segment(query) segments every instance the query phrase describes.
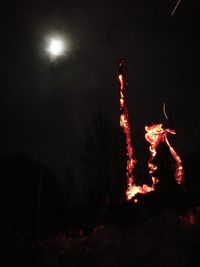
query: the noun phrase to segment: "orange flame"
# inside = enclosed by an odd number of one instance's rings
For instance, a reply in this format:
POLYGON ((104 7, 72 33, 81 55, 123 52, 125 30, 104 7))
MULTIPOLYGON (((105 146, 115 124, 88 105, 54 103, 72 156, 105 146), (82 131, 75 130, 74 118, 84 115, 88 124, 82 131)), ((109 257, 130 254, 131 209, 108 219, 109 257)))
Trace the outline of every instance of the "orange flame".
POLYGON ((159 180, 158 178, 153 176, 153 174, 157 168, 152 162, 156 155, 156 149, 160 142, 165 142, 168 146, 170 151, 176 162, 175 171, 175 178, 178 184, 183 184, 184 180, 184 176, 182 164, 180 157, 173 148, 170 144, 168 139, 167 137, 167 133, 176 134, 175 130, 168 129, 164 129, 162 128, 162 124, 155 124, 157 125, 147 126, 146 125, 145 129, 147 133, 145 135, 146 140, 150 143, 150 147, 149 148, 151 155, 150 159, 148 161, 149 173, 152 177, 153 187, 159 180))
POLYGON ((145 126, 145 129, 147 133, 145 134, 145 138, 150 144, 149 148, 151 155, 150 159, 148 161, 149 174, 151 175, 153 184, 152 186, 154 187, 154 186, 159 180, 158 178, 153 176, 153 173, 157 170, 157 166, 156 166, 152 163, 157 153, 156 150, 159 143, 164 141, 165 133, 165 132, 162 128, 162 124, 158 124, 150 126, 145 126))
MULTIPOLYGON (((139 193, 141 194, 145 194, 155 189, 145 184, 142 186, 136 186, 134 182, 133 171, 134 167, 137 162, 133 157, 133 149, 131 141, 131 135, 129 119, 128 113, 128 109, 126 105, 125 90, 127 86, 125 75, 123 68, 123 60, 121 60, 119 64, 119 67, 120 73, 118 77, 120 86, 120 116, 120 126, 122 129, 125 136, 126 141, 127 157, 128 157, 127 162, 127 168, 126 166, 127 172, 126 171, 127 181, 127 189, 126 194, 127 200, 131 200, 135 195, 139 193)), ((135 200, 136 204, 137 200, 135 200)))
POLYGON ((121 112, 120 119, 120 126, 122 129, 125 136, 126 140, 127 158, 128 156, 127 163, 127 171, 126 176, 127 174, 128 192, 130 187, 131 188, 132 188, 134 180, 134 178, 132 172, 135 165, 137 161, 133 159, 133 150, 131 142, 131 136, 129 120, 128 114, 128 110, 126 106, 125 95, 124 96, 125 86, 126 82, 125 84, 124 78, 122 74, 120 74, 118 78, 119 78, 120 88, 120 114, 121 112))
POLYGON ((178 184, 180 184, 180 185, 184 183, 184 175, 182 163, 180 156, 179 156, 170 144, 168 140, 167 136, 165 136, 165 141, 169 148, 171 153, 174 158, 176 162, 175 171, 175 178, 178 184))
MULTIPOLYGON (((149 126, 145 126, 146 133, 145 138, 150 144, 149 151, 150 149, 151 156, 148 162, 149 173, 152 179, 152 187, 145 184, 141 186, 137 186, 134 181, 133 170, 138 160, 133 159, 133 149, 131 141, 131 133, 128 113, 128 109, 126 104, 125 91, 127 87, 126 74, 124 66, 124 61, 121 59, 118 66, 119 70, 119 74, 118 78, 120 87, 120 126, 122 129, 125 136, 126 143, 127 157, 126 175, 127 177, 127 185, 126 196, 128 201, 135 197, 136 194, 145 194, 155 190, 155 185, 160 180, 152 175, 158 167, 153 164, 153 160, 156 155, 156 150, 160 142, 166 142, 169 148, 172 155, 176 161, 175 177, 178 184, 182 184, 184 175, 183 173, 183 169, 181 160, 179 156, 172 147, 169 142, 167 138, 167 133, 176 134, 174 130, 167 129, 163 129, 161 124, 157 124, 149 126)), ((134 199, 134 202, 137 203, 137 199, 134 199)))

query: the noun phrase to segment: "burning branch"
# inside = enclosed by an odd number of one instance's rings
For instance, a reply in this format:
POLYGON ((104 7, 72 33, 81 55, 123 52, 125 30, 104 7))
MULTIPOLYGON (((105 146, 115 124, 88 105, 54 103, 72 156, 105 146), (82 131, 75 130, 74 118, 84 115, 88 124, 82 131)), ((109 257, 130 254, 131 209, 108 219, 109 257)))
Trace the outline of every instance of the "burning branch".
MULTIPOLYGON (((118 76, 120 91, 120 126, 122 129, 125 136, 126 143, 127 157, 128 157, 127 162, 126 172, 127 180, 127 189, 126 194, 127 200, 131 200, 135 195, 139 193, 141 194, 145 194, 155 189, 145 184, 143 186, 139 186, 135 185, 133 174, 133 170, 137 161, 133 158, 133 149, 131 141, 131 133, 127 106, 126 101, 125 92, 127 88, 127 73, 125 68, 124 61, 125 60, 121 59, 118 66, 119 76, 118 76)), ((136 199, 135 202, 137 201, 136 199)))
POLYGON ((150 143, 150 147, 149 148, 151 155, 151 156, 148 162, 149 172, 152 178, 153 186, 152 184, 153 188, 155 185, 159 180, 158 178, 153 176, 153 173, 156 171, 157 167, 152 162, 156 155, 156 150, 160 142, 166 142, 167 146, 168 146, 171 153, 176 162, 175 174, 175 178, 178 184, 183 184, 184 180, 184 176, 182 164, 180 157, 173 148, 170 144, 168 139, 167 137, 167 133, 176 134, 175 130, 168 129, 164 129, 162 128, 162 124, 156 124, 158 125, 146 126, 145 129, 147 132, 145 135, 146 140, 150 143))
MULTIPOLYGON (((127 157, 128 157, 127 162, 127 174, 126 172, 127 178, 128 188, 127 192, 129 192, 132 189, 134 181, 133 172, 132 174, 135 165, 137 161, 133 159, 133 150, 131 140, 131 135, 129 119, 128 113, 128 109, 126 104, 125 91, 127 88, 127 84, 126 75, 127 75, 124 64, 124 60, 122 59, 121 59, 118 66, 119 76, 118 76, 120 88, 120 126, 122 129, 125 136, 126 141, 127 157)), ((129 198, 128 193, 127 194, 128 199, 129 198)))

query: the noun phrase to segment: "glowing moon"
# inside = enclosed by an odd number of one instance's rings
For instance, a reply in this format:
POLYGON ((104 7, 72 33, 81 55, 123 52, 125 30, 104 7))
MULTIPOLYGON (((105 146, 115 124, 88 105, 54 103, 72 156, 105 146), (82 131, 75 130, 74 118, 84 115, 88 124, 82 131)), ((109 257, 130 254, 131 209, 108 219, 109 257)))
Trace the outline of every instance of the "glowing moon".
POLYGON ((48 42, 47 51, 48 53, 52 60, 53 59, 54 59, 61 56, 65 54, 66 49, 65 46, 65 42, 61 39, 55 38, 51 38, 51 40, 50 38, 48 42))

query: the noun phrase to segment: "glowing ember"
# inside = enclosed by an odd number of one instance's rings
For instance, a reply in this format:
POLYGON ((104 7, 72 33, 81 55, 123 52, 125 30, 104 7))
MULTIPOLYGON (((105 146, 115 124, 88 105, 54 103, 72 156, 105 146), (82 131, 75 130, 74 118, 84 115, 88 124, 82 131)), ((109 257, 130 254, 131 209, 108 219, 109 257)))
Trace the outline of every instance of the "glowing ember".
MULTIPOLYGON (((172 155, 176 161, 175 177, 178 184, 182 184, 184 178, 183 169, 180 157, 178 155, 172 147, 169 142, 167 138, 167 133, 176 134, 174 130, 167 129, 163 129, 161 124, 157 124, 149 126, 145 126, 146 133, 145 136, 146 140, 150 143, 149 151, 150 149, 151 156, 148 162, 149 173, 152 179, 152 187, 145 184, 141 186, 137 186, 134 181, 133 170, 137 161, 133 157, 133 149, 131 141, 131 133, 128 113, 128 109, 126 103, 125 92, 127 88, 127 75, 123 59, 121 59, 118 66, 119 76, 118 76, 120 91, 120 126, 122 129, 125 136, 126 145, 127 161, 126 171, 127 181, 127 185, 126 196, 128 201, 135 197, 136 194, 145 194, 155 190, 155 186, 159 179, 152 175, 158 167, 153 164, 153 161, 156 155, 156 150, 160 142, 166 142, 169 148, 172 155)), ((137 199, 134 199, 134 202, 137 203, 137 199)))
POLYGON ((182 164, 180 157, 178 155, 170 144, 168 139, 167 136, 168 133, 175 134, 177 133, 173 130, 169 129, 164 129, 162 128, 162 124, 155 124, 157 125, 147 126, 146 125, 145 129, 147 133, 145 135, 146 140, 150 143, 150 147, 149 148, 151 155, 151 157, 148 162, 149 172, 152 178, 153 186, 152 184, 153 188, 155 185, 159 180, 158 178, 153 176, 153 174, 157 168, 152 162, 156 155, 156 149, 160 142, 166 142, 170 150, 170 151, 176 162, 175 174, 175 178, 178 184, 182 184, 184 180, 184 176, 182 164))
POLYGON ((133 159, 133 150, 131 142, 131 136, 129 120, 128 114, 128 110, 126 105, 125 92, 127 85, 126 77, 126 73, 123 59, 121 59, 119 63, 118 70, 119 68, 119 74, 120 92, 120 125, 122 129, 126 139, 127 157, 128 157, 127 162, 127 168, 128 190, 129 192, 131 187, 132 189, 134 179, 133 176, 132 172, 135 165, 137 161, 133 159))
POLYGON ((171 16, 173 16, 175 12, 181 1, 182 0, 178 0, 178 1, 175 6, 171 14, 171 16))
MULTIPOLYGON (((133 171, 134 168, 137 161, 133 158, 133 149, 131 141, 131 135, 129 119, 128 114, 128 109, 126 105, 125 91, 127 87, 127 77, 126 79, 127 74, 125 68, 123 59, 121 59, 118 66, 119 73, 118 80, 119 78, 120 92, 120 126, 122 129, 125 136, 126 141, 127 157, 128 157, 127 162, 127 168, 126 166, 127 172, 126 171, 127 179, 127 189, 126 194, 127 200, 131 200, 135 195, 139 193, 141 194, 145 194, 155 189, 144 184, 143 186, 136 186, 134 182, 133 171)), ((136 199, 135 202, 137 201, 136 199)))
POLYGON ((170 150, 170 151, 176 162, 175 171, 175 178, 178 184, 180 184, 180 185, 184 183, 184 174, 182 164, 181 158, 180 157, 173 148, 170 144, 167 138, 167 136, 165 136, 165 141, 167 144, 170 150))
POLYGON ((169 119, 166 112, 166 105, 167 104, 163 103, 163 112, 166 119, 169 119))
POLYGON ((164 141, 165 133, 165 132, 162 128, 162 124, 156 124, 158 125, 146 126, 145 125, 145 129, 147 133, 145 135, 146 140, 150 143, 150 147, 149 148, 151 155, 150 159, 148 160, 149 174, 150 174, 152 178, 153 186, 159 181, 158 178, 154 177, 153 174, 156 171, 157 167, 152 162, 156 155, 156 150, 159 143, 164 141))
POLYGON ((194 207, 187 212, 188 213, 184 215, 179 217, 179 218, 181 221, 183 223, 189 226, 193 226, 197 224, 199 220, 200 209, 197 205, 197 207, 194 207))

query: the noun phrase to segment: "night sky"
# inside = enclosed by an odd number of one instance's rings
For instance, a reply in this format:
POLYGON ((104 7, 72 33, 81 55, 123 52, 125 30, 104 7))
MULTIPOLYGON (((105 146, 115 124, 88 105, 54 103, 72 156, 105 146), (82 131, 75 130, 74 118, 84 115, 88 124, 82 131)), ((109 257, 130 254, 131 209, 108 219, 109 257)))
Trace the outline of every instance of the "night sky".
POLYGON ((189 155, 199 152, 199 133, 200 129, 199 116, 199 48, 198 39, 199 31, 198 24, 199 10, 195 0, 182 0, 173 17, 171 13, 177 1, 171 0, 91 1, 52 1, 36 1, 8 1, 1 9, 1 78, 0 117, 1 125, 0 154, 11 154, 24 153, 37 160, 42 160, 49 166, 58 173, 62 173, 69 161, 76 161, 83 149, 85 130, 94 115, 102 112, 106 115, 113 125, 119 124, 119 92, 117 78, 117 64, 120 57, 124 56, 128 69, 128 88, 127 95, 132 135, 144 137, 144 126, 153 122, 158 122, 175 129, 177 133, 176 137, 172 137, 177 151, 182 155, 189 155), (45 39, 55 35, 63 36, 68 44, 67 52, 64 56, 52 62, 45 50, 45 39), (169 120, 165 119, 162 109, 163 102, 165 102, 169 120))

